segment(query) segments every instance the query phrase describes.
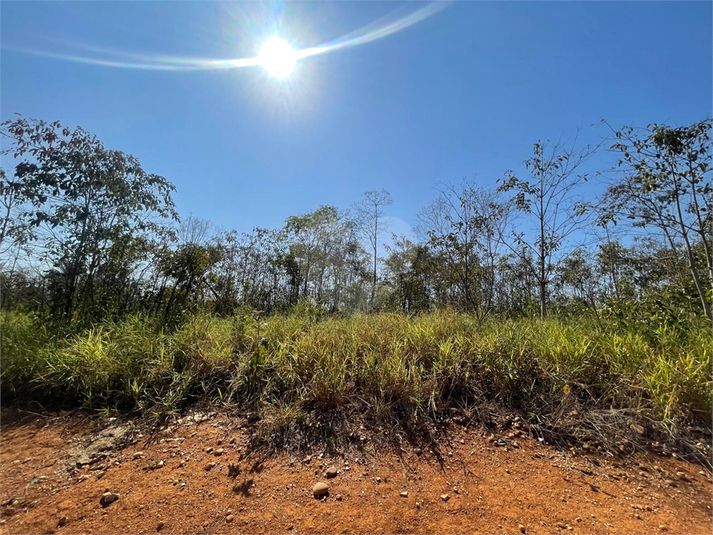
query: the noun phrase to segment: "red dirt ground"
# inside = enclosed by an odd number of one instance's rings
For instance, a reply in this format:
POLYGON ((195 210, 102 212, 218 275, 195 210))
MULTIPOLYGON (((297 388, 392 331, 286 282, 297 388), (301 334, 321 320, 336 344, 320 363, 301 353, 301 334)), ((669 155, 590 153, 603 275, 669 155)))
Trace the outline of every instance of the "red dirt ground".
POLYGON ((399 455, 391 449, 379 450, 367 440, 362 451, 343 455, 314 453, 310 458, 291 458, 285 453, 262 458, 255 454, 244 458, 252 429, 243 422, 219 413, 202 422, 185 421, 153 436, 142 437, 122 449, 107 450, 104 460, 76 469, 77 454, 96 433, 96 420, 85 417, 51 418, 29 415, 3 409, 0 443, 0 533, 515 533, 666 533, 707 534, 713 532, 710 474, 699 466, 673 458, 641 455, 620 460, 562 452, 523 436, 516 439, 519 446, 496 446, 478 429, 457 426, 441 446, 443 461, 440 465, 434 454, 404 445, 399 455), (329 484, 330 495, 322 501, 312 497, 312 486, 319 480, 329 484), (106 489, 121 496, 105 509, 99 503, 106 489), (334 479, 325 479, 324 471, 334 465, 340 472, 334 479), (228 464, 238 464, 239 474, 233 479, 228 476, 228 464), (208 447, 225 450, 220 457, 206 451, 208 447))

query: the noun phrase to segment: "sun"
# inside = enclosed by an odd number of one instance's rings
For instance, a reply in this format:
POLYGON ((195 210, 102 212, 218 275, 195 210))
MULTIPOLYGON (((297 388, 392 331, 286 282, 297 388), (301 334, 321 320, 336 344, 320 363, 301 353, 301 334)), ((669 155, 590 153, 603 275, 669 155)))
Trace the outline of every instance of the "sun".
POLYGON ((283 39, 274 35, 268 39, 263 45, 260 51, 258 58, 261 65, 273 76, 280 79, 285 78, 290 74, 293 69, 297 59, 296 53, 288 43, 283 39))

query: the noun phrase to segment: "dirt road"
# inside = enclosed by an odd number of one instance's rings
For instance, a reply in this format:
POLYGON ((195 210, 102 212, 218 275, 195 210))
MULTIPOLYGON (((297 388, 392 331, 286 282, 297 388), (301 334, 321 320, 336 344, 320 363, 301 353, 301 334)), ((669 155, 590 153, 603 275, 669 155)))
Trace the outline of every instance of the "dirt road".
POLYGON ((246 423, 222 414, 197 414, 183 418, 162 432, 150 436, 123 422, 104 420, 103 431, 97 429, 97 421, 86 417, 56 418, 29 415, 3 409, 0 450, 0 532, 5 533, 544 533, 712 533, 710 473, 678 459, 644 455, 622 459, 575 455, 553 449, 517 432, 493 438, 478 429, 457 426, 439 448, 443 457, 404 443, 400 452, 378 448, 368 439, 361 448, 345 454, 321 452, 291 457, 285 453, 264 458, 247 450, 251 428, 246 423), (312 487, 320 481, 329 485, 327 498, 315 499, 312 487), (116 494, 101 505, 105 492, 116 494), (330 467, 337 472, 335 477, 326 476, 330 467))

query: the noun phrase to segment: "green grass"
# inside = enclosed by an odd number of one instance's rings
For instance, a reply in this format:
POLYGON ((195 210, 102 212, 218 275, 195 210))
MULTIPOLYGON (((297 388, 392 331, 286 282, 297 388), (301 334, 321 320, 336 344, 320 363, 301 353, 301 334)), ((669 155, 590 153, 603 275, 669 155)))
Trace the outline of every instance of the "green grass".
POLYGON ((152 320, 137 316, 63 337, 53 336, 33 315, 5 311, 0 318, 2 333, 2 392, 5 399, 56 401, 95 408, 134 409, 160 416, 173 413, 196 401, 256 407, 283 426, 308 425, 327 416, 358 417, 384 422, 438 421, 452 408, 494 403, 522 414, 532 422, 552 423, 566 410, 645 409, 648 418, 661 422, 694 421, 710 425, 712 392, 711 373, 711 335, 706 326, 641 333, 620 331, 588 321, 491 320, 481 323, 467 315, 444 311, 415 317, 389 314, 318 318, 303 314, 254 319, 250 316, 224 319, 198 314, 173 333, 163 332, 152 320))

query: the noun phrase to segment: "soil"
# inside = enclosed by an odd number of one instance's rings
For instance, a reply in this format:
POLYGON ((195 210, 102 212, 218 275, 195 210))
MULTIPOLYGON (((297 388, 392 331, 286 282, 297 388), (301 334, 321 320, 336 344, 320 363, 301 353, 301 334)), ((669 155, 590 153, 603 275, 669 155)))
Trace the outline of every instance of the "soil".
POLYGON ((472 426, 453 426, 436 449, 420 449, 404 442, 401 447, 379 447, 373 439, 365 439, 362 446, 343 453, 313 451, 311 455, 249 451, 254 424, 224 413, 195 413, 151 434, 135 422, 84 416, 47 417, 5 407, 2 412, 0 455, 0 533, 453 533, 668 533, 712 533, 711 474, 700 466, 673 457, 639 454, 623 458, 576 454, 546 445, 518 430, 506 430, 497 437, 472 426), (328 484, 328 496, 316 500, 311 490, 318 481, 328 484), (115 502, 110 498, 100 501, 106 491, 119 495, 115 502))

